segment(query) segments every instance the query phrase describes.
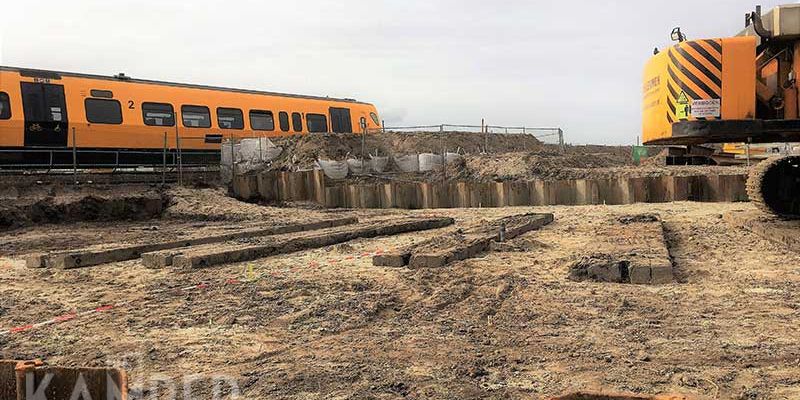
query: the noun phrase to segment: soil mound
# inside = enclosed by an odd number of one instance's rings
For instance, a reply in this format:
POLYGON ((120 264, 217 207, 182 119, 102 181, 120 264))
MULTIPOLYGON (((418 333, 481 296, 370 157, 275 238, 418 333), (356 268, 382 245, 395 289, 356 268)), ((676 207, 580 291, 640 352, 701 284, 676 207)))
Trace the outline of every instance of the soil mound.
MULTIPOLYGON (((401 155, 421 153, 433 153, 440 154, 444 151, 474 154, 484 152, 488 149, 488 153, 504 153, 531 150, 542 147, 543 143, 530 134, 485 134, 465 132, 422 132, 410 133, 388 132, 368 135, 364 139, 364 156, 368 158, 368 154, 391 155, 401 155)), ((318 158, 327 159, 342 160, 349 156, 362 157, 362 136, 355 134, 313 134, 274 139, 273 142, 284 149, 282 156, 273 163, 272 168, 277 169, 296 167, 311 167, 318 158)))
POLYGON ((16 228, 35 224, 86 221, 142 220, 155 218, 160 216, 168 199, 165 195, 154 193, 134 196, 116 197, 101 197, 94 195, 87 195, 83 197, 64 199, 56 197, 48 197, 25 204, 6 205, 0 206, 0 229, 16 228))
POLYGON ((455 179, 483 181, 524 180, 536 180, 608 179, 622 177, 682 176, 716 174, 747 174, 747 167, 693 166, 667 166, 651 163, 635 165, 630 154, 630 147, 609 147, 592 146, 592 148, 570 148, 564 153, 544 147, 540 151, 499 154, 480 154, 468 155, 458 162, 449 164, 446 173, 448 178, 455 179))
MULTIPOLYGON (((167 191, 170 200, 163 217, 199 221, 230 221, 234 222, 253 221, 266 221, 274 223, 285 223, 293 221, 302 220, 295 209, 290 208, 268 207, 257 204, 244 202, 229 196, 226 188, 202 188, 198 189, 182 187, 177 187, 167 191)), ((308 219, 312 216, 319 218, 324 215, 322 212, 318 213, 312 210, 305 210, 304 214, 308 219)))

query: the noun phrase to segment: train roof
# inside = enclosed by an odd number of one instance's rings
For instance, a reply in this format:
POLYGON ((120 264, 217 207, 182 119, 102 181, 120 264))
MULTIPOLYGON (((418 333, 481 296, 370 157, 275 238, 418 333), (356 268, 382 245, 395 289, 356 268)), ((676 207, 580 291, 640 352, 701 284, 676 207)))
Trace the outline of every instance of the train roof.
POLYGON ((37 69, 5 66, 0 66, 0 71, 18 72, 22 76, 55 79, 59 79, 63 76, 122 82, 147 84, 197 89, 213 90, 247 94, 255 94, 315 100, 332 101, 370 105, 369 103, 361 102, 354 99, 346 98, 337 98, 317 96, 292 94, 276 92, 254 90, 182 83, 152 80, 134 78, 121 74, 110 76, 37 69))

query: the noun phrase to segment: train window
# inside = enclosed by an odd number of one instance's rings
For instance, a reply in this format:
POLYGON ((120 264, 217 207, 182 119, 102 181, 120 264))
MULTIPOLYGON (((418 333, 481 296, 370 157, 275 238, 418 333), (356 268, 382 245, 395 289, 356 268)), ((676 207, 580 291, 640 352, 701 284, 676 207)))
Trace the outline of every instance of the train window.
POLYGON ((289 118, 287 113, 285 112, 281 112, 280 111, 279 116, 280 129, 285 132, 288 132, 290 128, 289 123, 289 118))
POLYGON ((144 124, 150 126, 175 126, 175 118, 173 106, 170 104, 145 102, 141 104, 144 124))
POLYGON ((217 108, 218 126, 223 129, 244 129, 244 123, 243 114, 242 110, 238 109, 230 108, 217 108))
POLYGON ((302 118, 300 113, 295 112, 293 113, 292 114, 292 126, 294 131, 297 132, 301 132, 302 130, 302 118))
POLYGON ((181 109, 183 125, 190 128, 211 128, 210 112, 207 106, 183 105, 181 109))
POLYGON ((309 132, 314 133, 328 132, 327 123, 327 116, 320 114, 307 114, 306 119, 309 132))
POLYGON ((11 116, 10 101, 8 94, 4 92, 0 92, 0 119, 10 119, 11 116))
POLYGON ((271 111, 251 110, 249 113, 251 129, 253 130, 270 131, 274 131, 275 127, 273 114, 271 111))
POLYGON ((121 124, 123 120, 122 115, 121 106, 118 100, 112 100, 88 98, 85 101, 86 117, 88 122, 102 124, 121 124))
POLYGON ((372 112, 370 112, 370 116, 372 120, 376 125, 381 126, 381 124, 376 113, 372 112))
POLYGON ((101 90, 93 89, 89 92, 92 97, 107 98, 113 98, 113 92, 109 90, 101 90))

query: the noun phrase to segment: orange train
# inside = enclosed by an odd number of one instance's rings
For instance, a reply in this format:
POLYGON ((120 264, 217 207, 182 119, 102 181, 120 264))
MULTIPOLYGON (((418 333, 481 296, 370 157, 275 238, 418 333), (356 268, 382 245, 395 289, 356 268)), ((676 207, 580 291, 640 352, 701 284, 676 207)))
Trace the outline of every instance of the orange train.
POLYGON ((223 138, 270 137, 324 132, 345 133, 381 128, 380 120, 375 107, 371 104, 348 99, 309 96, 135 79, 120 74, 113 77, 8 67, 0 67, 0 149, 6 161, 11 158, 24 162, 26 150, 71 149, 75 146, 79 151, 101 153, 108 150, 127 150, 140 154, 162 154, 165 146, 173 151, 179 145, 183 154, 218 150, 223 138))

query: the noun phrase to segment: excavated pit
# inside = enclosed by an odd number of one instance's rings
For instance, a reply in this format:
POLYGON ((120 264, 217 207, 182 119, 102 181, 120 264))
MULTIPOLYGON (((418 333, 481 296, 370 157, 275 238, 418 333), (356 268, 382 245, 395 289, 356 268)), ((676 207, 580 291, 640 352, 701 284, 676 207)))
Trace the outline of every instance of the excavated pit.
POLYGON ((129 196, 115 197, 104 197, 93 195, 88 195, 66 200, 49 197, 41 199, 25 204, 14 204, 0 206, 0 229, 10 229, 38 224, 47 224, 67 222, 98 221, 113 221, 124 220, 128 221, 145 220, 160 217, 169 201, 168 196, 164 194, 154 193, 129 196))

